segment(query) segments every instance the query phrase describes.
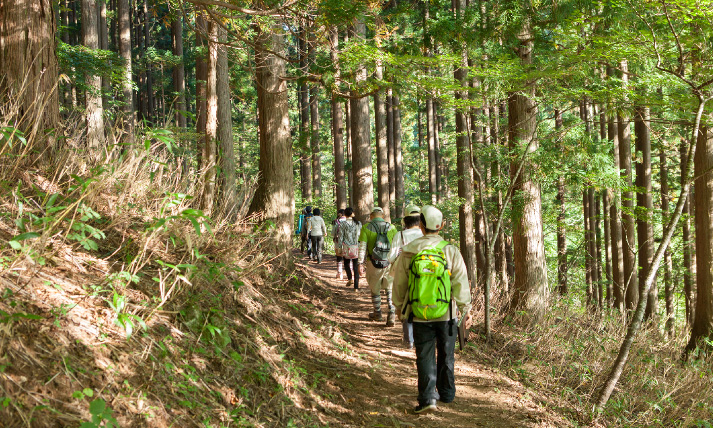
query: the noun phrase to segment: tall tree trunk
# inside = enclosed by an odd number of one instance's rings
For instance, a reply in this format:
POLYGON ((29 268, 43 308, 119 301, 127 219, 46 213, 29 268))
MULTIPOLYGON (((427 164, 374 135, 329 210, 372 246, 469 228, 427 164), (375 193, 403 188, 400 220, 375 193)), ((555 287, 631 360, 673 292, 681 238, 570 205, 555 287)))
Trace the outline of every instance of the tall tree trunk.
POLYGON ((312 86, 309 91, 309 100, 310 122, 311 126, 310 135, 310 141, 312 164, 312 183, 314 197, 319 200, 322 196, 321 160, 320 159, 320 122, 318 106, 318 90, 317 86, 312 86))
MULTIPOLYGON (((220 181, 221 185, 220 195, 222 195, 221 204, 224 213, 231 221, 235 219, 237 214, 235 207, 237 199, 236 164, 232 125, 232 114, 230 84, 230 73, 227 49, 224 44, 217 44, 217 74, 216 78, 217 100, 217 136, 220 146, 220 161, 222 177, 220 181)), ((219 43, 227 43, 227 31, 218 25, 217 33, 219 43)))
MULTIPOLYGON (((206 20, 203 14, 199 13, 196 16, 196 33, 197 45, 203 49, 199 50, 200 54, 196 56, 196 85, 196 132, 198 136, 196 155, 196 165, 203 165, 202 154, 206 145, 207 100, 206 87, 206 83, 208 79, 208 65, 206 51, 207 44, 205 39, 202 35, 207 33, 208 29, 206 20)), ((197 181, 200 183, 202 178, 200 176, 197 181)))
POLYGON ((123 117, 126 127, 126 144, 132 144, 134 140, 134 126, 135 122, 133 92, 132 84, 133 78, 132 68, 131 37, 131 25, 129 0, 118 0, 118 10, 119 52, 120 56, 124 62, 125 67, 123 71, 122 94, 123 102, 122 107, 123 117))
MULTIPOLYGON (((428 146, 428 188, 431 204, 436 204, 438 191, 437 184, 437 170, 438 166, 436 152, 436 116, 434 102, 431 95, 426 93, 426 137, 428 146)), ((424 2, 423 27, 425 54, 428 58, 432 56, 432 38, 429 32, 429 22, 430 17, 429 2, 424 2)), ((430 74, 430 68, 426 67, 426 74, 430 74)))
POLYGON ((208 54, 206 88, 206 97, 207 103, 206 116, 205 143, 203 147, 200 168, 202 180, 201 208, 209 218, 213 213, 217 191, 217 163, 218 97, 217 85, 218 63, 218 25, 212 18, 208 23, 208 54))
POLYGON ((593 298, 593 278, 591 242, 592 234, 590 228, 590 223, 589 219, 590 213, 589 205, 590 201, 588 195, 587 184, 582 192, 583 221, 584 225, 585 268, 586 300, 587 306, 591 306, 593 298))
MULTIPOLYGON (((614 189, 611 196, 610 215, 611 245, 612 271, 612 276, 614 296, 614 307, 623 314, 625 306, 625 287, 623 257, 623 233, 620 215, 620 190, 614 189)), ((610 108, 608 118, 608 139, 612 142, 614 167, 618 172, 620 169, 620 146, 618 128, 618 124, 613 109, 610 108)), ((607 70, 607 76, 611 79, 614 75, 614 68, 608 65, 607 70)))
POLYGON ((289 120, 289 111, 287 85, 283 79, 285 75, 284 44, 281 27, 271 34, 258 33, 256 43, 255 53, 257 92, 258 96, 260 153, 258 185, 249 212, 263 212, 266 218, 275 223, 277 252, 282 252, 284 258, 289 258, 292 239, 292 230, 294 211, 293 176, 292 167, 292 147, 289 120))
POLYGON ((686 349, 691 350, 698 346, 703 338, 709 338, 713 329, 713 207, 713 156, 713 130, 707 126, 701 126, 697 139, 697 146, 694 158, 694 165, 695 189, 694 199, 696 207, 695 222, 696 279, 697 291, 694 319, 691 330, 691 336, 686 349))
POLYGON ((393 112, 394 134, 394 164, 395 186, 395 214, 396 218, 402 218, 404 214, 405 193, 404 184, 403 155, 402 150, 402 133, 401 120, 400 101, 398 96, 394 93, 393 98, 393 112))
MULTIPOLYGON (((651 152, 649 108, 640 106, 635 110, 635 131, 636 151, 642 155, 636 165, 637 211, 638 260, 640 272, 638 285, 640 294, 644 289, 645 279, 650 269, 653 256, 653 229, 651 219, 653 215, 653 208, 651 174, 651 152)), ((645 315, 645 320, 654 320, 657 312, 657 304, 658 296, 655 280, 650 288, 648 296, 640 296, 648 299, 645 315)))
MULTIPOLYGON (((45 130, 58 128, 59 123, 58 69, 55 48, 55 15, 52 11, 52 2, 45 0, 34 0, 30 2, 15 0, 6 0, 0 3, 0 103, 14 102, 19 108, 15 117, 6 117, 32 141, 31 137, 38 136, 45 130)), ((42 137, 43 148, 53 148, 54 138, 46 140, 42 137)))
MULTIPOLYGON (((640 297, 637 276, 635 249, 636 242, 635 233, 635 222, 632 214, 634 209, 632 183, 630 124, 629 119, 623 111, 619 110, 617 116, 618 124, 621 177, 625 187, 622 197, 622 227, 624 274, 623 278, 626 292, 625 297, 626 309, 630 311, 634 309, 640 297)), ((628 62, 624 59, 620 63, 623 83, 626 87, 628 80, 628 62)))
MULTIPOLYGON (((87 86, 85 97, 86 107, 87 145, 93 156, 97 156, 104 141, 104 132, 103 113, 101 93, 101 75, 87 75, 85 79, 87 86)), ((82 25, 83 43, 87 48, 95 50, 100 48, 99 39, 98 9, 97 0, 82 0, 82 25)))
POLYGON ((345 103, 345 135, 347 140, 346 143, 346 173, 348 180, 347 186, 348 198, 348 206, 354 207, 353 191, 354 187, 353 160, 352 152, 353 154, 351 119, 351 101, 347 100, 345 103))
MULTIPOLYGON (((665 329, 668 336, 673 338, 675 321, 672 271, 673 267, 671 250, 668 247, 664 253, 664 285, 665 295, 666 317, 665 329)), ((667 143, 664 141, 659 151, 660 181, 662 224, 667 224, 670 216, 670 199, 668 183, 668 172, 666 150, 667 143)))
MULTIPOLYGON (((365 64, 359 64, 356 73, 356 90, 352 91, 351 108, 351 117, 353 169, 354 178, 353 187, 353 205, 359 221, 366 222, 374 204, 373 191, 372 152, 370 142, 370 129, 369 106, 368 98, 359 94, 359 86, 367 80, 367 72, 365 64)), ((353 36, 361 41, 366 37, 366 27, 364 21, 358 19, 353 26, 353 36)))
MULTIPOLYGON (((568 293, 567 280, 567 252, 566 229, 566 212, 565 199, 566 195, 565 190, 565 178, 563 174, 558 177, 557 199, 559 207, 557 221, 558 277, 558 291, 560 295, 564 295, 568 293)), ((555 126, 557 133, 561 132, 563 121, 561 111, 558 109, 555 110, 555 126)))
POLYGON ((608 189, 604 189, 602 199, 602 207, 604 231, 604 240, 603 245, 605 253, 606 296, 606 307, 611 308, 614 301, 613 289, 612 272, 611 247, 611 230, 609 214, 611 209, 611 203, 608 189))
MULTIPOLYGON (((386 105, 387 117, 387 136, 389 175, 388 179, 389 183, 389 200, 392 206, 396 210, 395 206, 396 196, 395 158, 394 133, 394 121, 393 92, 390 87, 387 91, 386 105)), ((399 216, 394 215, 394 218, 401 218, 399 216)))
MULTIPOLYGON (((513 239, 515 270, 515 279, 513 287, 511 311, 524 310, 531 321, 538 322, 546 311, 548 297, 547 276, 541 210, 541 193, 539 184, 532 179, 530 166, 526 165, 512 185, 522 201, 522 211, 513 217, 513 239)), ((511 93, 508 100, 509 123, 509 143, 512 150, 517 152, 526 144, 528 153, 536 150, 538 146, 536 131, 537 106, 534 101, 535 91, 535 81, 528 81, 522 91, 511 93)), ((530 23, 526 20, 518 37, 519 41, 517 52, 521 62, 526 68, 532 65, 533 40, 530 23)), ((515 176, 518 164, 511 164, 510 173, 515 176)))
MULTIPOLYGON (((473 175, 467 110, 462 108, 455 111, 458 188, 458 195, 462 202, 459 206, 459 228, 460 248, 467 270, 471 284, 476 284, 474 231, 473 216, 474 193, 473 188, 473 175)), ((467 69, 468 65, 467 50, 464 42, 461 46, 461 62, 460 67, 454 70, 454 79, 460 83, 461 89, 455 91, 455 99, 467 105, 468 95, 467 69)), ((456 0, 456 19, 460 20, 465 10, 467 0, 456 0)), ((485 290, 486 300, 486 317, 489 322, 489 290, 485 290)))
MULTIPOLYGON (((146 71, 145 73, 146 85, 147 107, 147 117, 149 121, 153 121, 155 118, 155 98, 153 92, 153 73, 150 59, 145 55, 144 55, 146 71)), ((150 38, 151 18, 148 9, 148 0, 144 0, 143 4, 144 18, 144 39, 145 53, 150 48, 150 38)))
MULTIPOLYGON (((336 204, 338 209, 346 208, 348 203, 347 194, 347 186, 345 174, 344 143, 344 126, 342 112, 341 102, 333 91, 331 98, 332 120, 332 132, 334 151, 334 165, 336 192, 336 204)), ((337 27, 330 29, 330 54, 332 62, 336 68, 335 78, 339 79, 341 75, 339 65, 338 56, 339 37, 337 27)))
POLYGON ((604 300, 604 293, 603 289, 604 283, 602 276, 601 262, 602 256, 602 237, 600 225, 601 219, 601 201, 599 195, 594 191, 595 203, 594 202, 595 210, 595 224, 594 228, 595 234, 595 244, 596 250, 595 265, 597 273, 597 301, 599 308, 603 308, 604 300))
MULTIPOLYGON (((98 7, 97 13, 99 36, 99 49, 105 50, 109 49, 107 18, 107 7, 106 0, 100 0, 97 5, 98 7)), ((106 75, 101 75, 102 99, 102 104, 103 110, 109 110, 109 95, 111 90, 110 81, 110 76, 106 75)))
MULTIPOLYGON (((686 321, 686 325, 692 325, 694 320, 694 300, 694 292, 696 285, 694 280, 697 276, 696 269, 692 247, 693 244, 691 234, 691 206, 689 197, 685 202, 683 210, 682 225, 683 255, 684 266, 683 271, 684 295, 685 299, 686 321)), ((680 180, 681 185, 685 184, 686 178, 684 174, 687 161, 686 142, 682 141, 680 147, 680 169, 681 173, 680 180)))
POLYGON ((173 79, 173 87, 175 94, 175 123, 178 128, 185 128, 187 124, 186 112, 185 79, 184 56, 183 51, 183 32, 182 17, 178 14, 174 18, 171 24, 172 44, 172 51, 173 55, 180 58, 180 62, 174 66, 172 75, 173 79))
MULTIPOLYGON (((373 96, 374 108, 374 118, 376 138, 377 168, 377 180, 378 204, 384 211, 384 218, 390 221, 390 200, 388 150, 388 145, 386 121, 387 117, 385 104, 383 98, 383 92, 376 91, 373 96)), ((376 78, 383 81, 383 66, 379 60, 376 61, 376 78)))
MULTIPOLYGON (((308 86, 306 81, 302 81, 299 86, 300 130, 300 142, 302 181, 301 186, 303 202, 310 202, 313 195, 312 190, 312 171, 310 141, 310 122, 309 91, 308 86)), ((305 29, 301 29, 298 41, 300 56, 300 68, 306 71, 308 67, 308 52, 305 29)))

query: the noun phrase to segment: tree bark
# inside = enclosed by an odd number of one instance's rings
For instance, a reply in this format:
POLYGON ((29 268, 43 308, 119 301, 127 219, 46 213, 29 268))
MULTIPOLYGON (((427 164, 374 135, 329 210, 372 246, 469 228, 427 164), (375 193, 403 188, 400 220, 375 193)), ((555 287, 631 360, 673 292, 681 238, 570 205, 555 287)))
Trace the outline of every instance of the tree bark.
MULTIPOLYGON (((566 229, 565 184, 565 178, 563 174, 558 177, 557 200, 559 206, 559 210, 557 220, 557 237, 558 271, 558 291, 560 295, 566 295, 568 291, 567 282, 567 252, 566 229)), ((555 128, 557 133, 561 132, 562 126, 562 115, 560 109, 555 109, 555 128)))
MULTIPOLYGON (((665 295, 666 317, 665 330, 669 338, 673 338, 675 321, 674 306, 674 299, 672 273, 673 267, 671 250, 668 247, 664 253, 664 285, 665 295)), ((659 151, 660 183, 662 223, 667 225, 670 215, 670 199, 668 181, 668 172, 666 150, 667 143, 664 141, 659 151)))
MULTIPOLYGON (((389 185, 389 202, 396 212, 395 204, 396 198, 395 156, 394 135, 394 123, 393 92, 390 87, 387 91, 386 103, 387 121, 386 119, 388 155, 388 166, 389 175, 388 179, 389 185)), ((395 219, 402 217, 394 215, 395 219)))
MULTIPOLYGON (((310 141, 310 117, 309 94, 308 86, 306 81, 302 81, 299 86, 300 130, 300 149, 301 155, 300 159, 302 175, 302 181, 301 186, 303 202, 310 202, 313 196, 312 179, 312 171, 310 141)), ((306 39, 306 31, 301 28, 298 41, 300 56, 300 68, 306 72, 308 65, 308 51, 306 39)))
POLYGON ((694 319, 691 330, 691 336, 686 349, 689 351, 695 349, 700 343, 703 338, 709 338, 713 329, 713 289, 712 285, 713 277, 713 171, 713 130, 707 126, 701 126, 697 139, 697 146, 694 161, 695 190, 694 199, 696 207, 695 222, 696 281, 697 291, 694 319))
POLYGON ((404 184, 403 155, 402 150, 402 133, 401 120, 400 101, 398 96, 394 93, 393 98, 393 110, 394 132, 394 162, 395 186, 395 214, 396 218, 402 218, 404 214, 405 193, 404 184))
POLYGON ((208 51, 206 93, 207 106, 206 113, 205 143, 203 147, 200 168, 202 181, 201 208, 207 217, 213 214, 217 191, 217 171, 218 105, 217 77, 218 73, 218 25, 212 18, 208 23, 208 51))
MULTIPOLYGON (((106 0, 102 1, 99 1, 97 5, 98 6, 97 13, 99 36, 99 49, 105 50, 109 50, 108 39, 107 12, 107 7, 106 0)), ((110 76, 106 75, 101 75, 102 99, 102 106, 103 110, 109 110, 109 95, 111 90, 110 81, 110 76)))
POLYGON ((217 137, 220 147, 221 182, 221 204, 223 213, 229 220, 234 221, 237 214, 235 207, 237 199, 236 164, 232 125, 232 113, 230 83, 230 73, 227 48, 223 43, 227 42, 227 31, 218 25, 217 34, 218 38, 217 51, 217 74, 216 79, 217 101, 217 137))
POLYGON ((347 100, 345 103, 345 127, 346 131, 345 133, 347 141, 346 142, 346 160, 345 164, 346 174, 348 180, 347 184, 348 200, 348 206, 354 207, 353 190, 354 187, 353 160, 352 152, 353 153, 351 121, 351 101, 347 100))
MULTIPOLYGON (((688 197, 684 204, 683 212, 682 225, 683 257, 684 262, 683 277, 686 315, 686 324, 690 326, 693 324, 695 312, 694 308, 695 304, 695 299, 694 292, 696 285, 694 280, 697 276, 696 271, 696 262, 695 262, 692 248, 691 225, 691 205, 688 197)), ((680 169, 681 173, 680 180, 682 187, 686 183, 685 166, 688 160, 687 157, 686 143, 685 141, 680 144, 680 169)))
MULTIPOLYGON (((92 154, 92 156, 97 156, 104 142, 104 132, 103 113, 101 91, 101 75, 87 75, 85 78, 87 86, 85 96, 86 110, 85 117, 87 128, 87 146, 92 154)), ((82 0, 82 25, 83 43, 87 48, 95 50, 100 48, 99 39, 98 9, 97 0, 82 0)))
MULTIPOLYGON (((388 149, 388 145, 386 121, 387 117, 386 107, 383 98, 383 92, 376 91, 373 96, 374 108, 374 119, 376 138, 377 170, 377 180, 378 204, 384 211, 384 218, 390 221, 390 199, 388 149)), ((376 78, 383 81, 383 66, 378 59, 376 62, 376 78)))
MULTIPOLYGON (((622 193, 622 226, 624 281, 626 309, 630 311, 634 309, 640 296, 637 275, 635 252, 636 239, 635 234, 635 222, 632 214, 634 209, 632 183, 630 124, 629 119, 623 111, 619 110, 617 114, 619 139, 619 154, 621 173, 621 177, 625 187, 622 193)), ((627 86, 628 78, 628 62, 624 60, 620 62, 620 67, 623 72, 622 77, 623 85, 627 86)))
POLYGON ((143 4, 144 20, 143 26, 144 32, 144 57, 145 63, 144 65, 146 69, 145 74, 147 106, 147 119, 152 122, 155 118, 156 111, 155 104, 155 99, 153 91, 153 74, 152 65, 150 59, 145 55, 150 46, 151 34, 150 30, 151 26, 151 19, 148 7, 148 0, 144 0, 143 4))
MULTIPOLYGON (((206 50, 207 45, 206 40, 202 35, 207 33, 208 29, 207 22, 203 14, 197 12, 196 19, 196 39, 198 47, 202 47, 203 49, 200 54, 196 56, 196 85, 196 132, 198 135, 196 155, 196 165, 203 165, 203 154, 206 143, 207 102, 206 83, 208 79, 208 66, 206 50)), ((198 177, 198 182, 201 183, 202 177, 198 177)))
POLYGON ((283 36, 278 34, 283 30, 279 27, 275 33, 267 34, 261 32, 257 34, 255 54, 257 90, 258 97, 260 154, 258 184, 249 212, 263 212, 266 219, 274 222, 276 234, 275 242, 277 251, 282 253, 285 259, 289 259, 292 240, 294 205, 292 159, 292 147, 289 120, 289 108, 286 82, 282 79, 285 74, 285 62, 283 58, 285 50, 283 36))
POLYGON ((309 100, 310 122, 311 126, 310 133, 310 141, 312 164, 312 178, 313 196, 318 200, 322 198, 322 183, 321 170, 320 147, 320 122, 318 106, 318 87, 315 85, 309 89, 309 100))
POLYGON ((41 137, 40 141, 34 142, 46 144, 42 149, 54 147, 54 138, 45 139, 41 133, 49 129, 55 130, 59 124, 58 68, 55 47, 55 15, 52 10, 52 2, 45 0, 33 0, 29 2, 17 0, 5 0, 0 5, 0 103, 14 102, 19 108, 14 118, 6 117, 15 127, 24 132, 29 141, 33 141, 35 137, 41 137))
MULTIPOLYGON (((638 261, 640 270, 639 283, 639 294, 643 291, 645 284, 645 279, 650 269, 653 256, 653 228, 651 220, 653 215, 653 207, 651 173, 651 152, 649 107, 637 106, 635 113, 635 131, 636 151, 642 155, 636 165, 637 213, 638 261)), ((641 298, 647 298, 647 305, 644 316, 646 320, 656 320, 658 294, 656 284, 654 280, 647 296, 641 294, 641 298)))
MULTIPOLYGON (((474 228, 473 217, 474 192, 473 187, 473 176, 468 117, 467 109, 456 109, 455 116, 458 184, 458 196, 463 201, 459 206, 459 228, 460 248, 467 270, 469 279, 471 284, 476 284, 474 228)), ((456 100, 464 103, 468 100, 467 85, 467 72, 468 62, 466 45, 462 42, 461 49, 461 62, 460 67, 454 70, 454 78, 460 85, 462 89, 454 91, 456 100)), ((467 0, 456 0, 456 20, 460 19, 465 10, 467 0)), ((486 318, 489 322, 489 290, 485 290, 486 299, 485 304, 486 318)))
MULTIPOLYGON (((612 276, 614 296, 614 307, 623 314, 625 305, 625 289, 623 257, 623 234, 620 216, 620 193, 618 189, 613 189, 611 197, 610 214, 611 247, 612 269, 612 276)), ((618 172, 620 169, 620 163, 618 123, 613 110, 611 108, 608 117, 608 139, 612 142, 614 167, 618 172)), ((614 68, 610 66, 607 69, 607 75, 610 79, 614 74, 614 68)))
MULTIPOLYGON (((438 166, 436 152, 436 122, 434 102, 430 94, 426 94, 426 135, 428 151, 428 188, 431 204, 436 204, 438 191, 437 182, 437 170, 438 166)), ((425 54, 428 58, 432 56, 432 38, 428 32, 430 15, 429 6, 429 2, 424 2, 423 25, 423 31, 425 54)), ((430 68, 426 67, 425 73, 430 75, 430 68)))
POLYGON ((173 88, 176 96, 174 105, 175 111, 175 123, 178 128, 184 128, 188 125, 185 113, 186 109, 185 84, 185 73, 183 47, 183 30, 182 17, 178 14, 173 20, 171 24, 172 44, 172 52, 174 56, 181 58, 180 62, 174 66, 172 75, 173 79, 173 88))
MULTIPOLYGON (((367 80, 367 72, 365 64, 359 64, 356 73, 356 87, 352 92, 353 97, 350 101, 351 107, 351 118, 353 169, 354 178, 353 189, 353 205, 358 220, 363 223, 368 221, 369 215, 374 205, 373 190, 372 152, 370 142, 370 119, 368 98, 359 94, 359 86, 367 80)), ((358 19, 353 26, 353 36, 361 41, 366 37, 366 27, 364 21, 358 19)))
MULTIPOLYGON (((526 165, 513 183, 514 190, 520 195, 522 210, 513 217, 513 239, 515 270, 515 279, 513 287, 511 311, 524 310, 531 321, 537 323, 543 317, 547 307, 548 294, 546 262, 545 257, 541 209, 541 193, 539 184, 533 180, 530 173, 534 168, 526 165)), ((536 121, 537 107, 534 101, 535 91, 535 81, 528 81, 522 90, 509 94, 508 107, 509 142, 511 150, 516 151, 526 145, 530 152, 534 152, 538 146, 536 131, 537 125, 536 121)), ((519 43, 517 54, 522 64, 527 67, 532 65, 532 53, 534 45, 530 24, 526 19, 518 37, 519 43)), ((511 164, 510 173, 514 176, 518 165, 511 164)))
MULTIPOLYGON (((338 209, 346 208, 348 203, 347 194, 347 186, 345 174, 344 143, 344 126, 342 112, 341 102, 333 91, 331 98, 332 120, 332 132, 334 151, 334 163, 336 194, 336 204, 338 209)), ((331 59, 336 68, 335 78, 339 79, 341 74, 340 71, 337 52, 339 44, 339 39, 337 27, 330 29, 330 53, 331 59)))
POLYGON ((123 102, 121 109, 123 113, 123 118, 126 128, 126 144, 133 144, 134 138, 134 126, 135 120, 132 82, 133 78, 132 72, 131 35, 131 25, 129 0, 118 0, 118 9, 119 53, 125 64, 123 74, 124 79, 121 86, 123 102))

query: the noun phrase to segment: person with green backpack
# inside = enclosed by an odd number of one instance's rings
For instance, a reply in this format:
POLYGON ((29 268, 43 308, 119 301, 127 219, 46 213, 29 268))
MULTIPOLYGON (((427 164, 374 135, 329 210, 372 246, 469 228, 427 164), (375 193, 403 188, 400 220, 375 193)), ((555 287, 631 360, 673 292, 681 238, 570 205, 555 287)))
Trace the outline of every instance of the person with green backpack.
POLYGON ((381 306, 381 289, 385 290, 389 312, 385 326, 393 326, 395 322, 395 308, 392 302, 392 291, 390 281, 386 281, 385 275, 388 271, 389 261, 388 257, 391 249, 391 243, 397 232, 396 228, 384 219, 384 213, 382 207, 375 207, 372 211, 369 222, 362 227, 359 238, 359 263, 363 266, 367 257, 369 261, 365 267, 365 275, 371 291, 372 302, 374 310, 368 316, 371 321, 383 321, 381 306))
POLYGON ((399 308, 399 318, 412 322, 418 377, 418 406, 413 410, 418 414, 431 412, 437 409, 436 402, 450 403, 455 399, 454 354, 458 325, 464 322, 467 329, 470 323, 471 294, 465 264, 458 248, 444 240, 438 235, 444 223, 441 211, 432 206, 423 206, 421 210, 419 223, 423 236, 412 241, 406 245, 392 267, 394 304, 399 308))

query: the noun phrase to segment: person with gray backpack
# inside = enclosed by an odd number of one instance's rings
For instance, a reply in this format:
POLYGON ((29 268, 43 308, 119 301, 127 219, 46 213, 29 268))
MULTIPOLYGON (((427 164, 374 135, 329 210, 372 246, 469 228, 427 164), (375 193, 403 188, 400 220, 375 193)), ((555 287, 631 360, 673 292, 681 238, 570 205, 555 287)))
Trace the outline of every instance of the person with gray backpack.
POLYGON ((397 232, 396 228, 384 219, 384 213, 382 208, 376 206, 372 211, 369 222, 362 227, 359 238, 359 261, 362 266, 368 256, 369 261, 364 268, 371 294, 374 311, 368 315, 369 319, 375 321, 383 321, 381 306, 381 290, 386 291, 387 304, 389 312, 386 323, 389 327, 395 325, 395 308, 392 302, 392 295, 391 282, 386 280, 385 275, 388 271, 391 243, 397 232))

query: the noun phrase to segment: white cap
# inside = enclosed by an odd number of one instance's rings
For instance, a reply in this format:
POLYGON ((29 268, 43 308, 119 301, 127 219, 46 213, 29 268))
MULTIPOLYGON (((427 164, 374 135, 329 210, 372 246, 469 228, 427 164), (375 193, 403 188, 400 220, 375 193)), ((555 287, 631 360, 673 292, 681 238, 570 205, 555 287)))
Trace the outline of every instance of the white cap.
POLYGON ((434 206, 426 205, 421 208, 421 215, 425 221, 425 225, 426 229, 436 231, 441 229, 443 222, 443 216, 441 211, 434 206))
POLYGON ((371 213, 375 213, 378 212, 382 213, 384 212, 382 208, 377 206, 372 209, 371 213))
POLYGON ((417 206, 412 204, 408 206, 407 206, 405 210, 405 215, 409 216, 412 215, 416 215, 420 214, 421 209, 417 206))

